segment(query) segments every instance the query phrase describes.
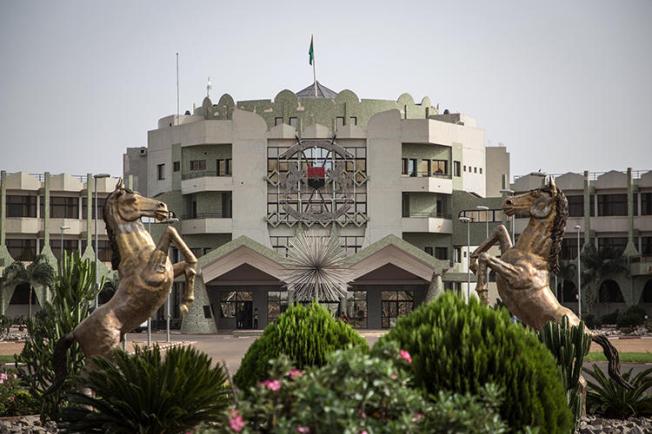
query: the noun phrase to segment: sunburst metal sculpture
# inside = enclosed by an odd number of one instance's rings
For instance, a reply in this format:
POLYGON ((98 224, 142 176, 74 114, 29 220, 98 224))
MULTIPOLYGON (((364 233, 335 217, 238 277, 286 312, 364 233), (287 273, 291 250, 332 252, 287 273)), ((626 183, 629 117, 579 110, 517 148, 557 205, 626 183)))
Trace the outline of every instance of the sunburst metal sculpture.
POLYGON ((301 233, 290 241, 291 246, 286 263, 287 274, 285 279, 289 291, 293 291, 294 299, 299 302, 305 302, 314 300, 320 302, 336 302, 347 295, 347 282, 349 274, 344 250, 339 246, 339 241, 337 237, 324 237, 301 233))

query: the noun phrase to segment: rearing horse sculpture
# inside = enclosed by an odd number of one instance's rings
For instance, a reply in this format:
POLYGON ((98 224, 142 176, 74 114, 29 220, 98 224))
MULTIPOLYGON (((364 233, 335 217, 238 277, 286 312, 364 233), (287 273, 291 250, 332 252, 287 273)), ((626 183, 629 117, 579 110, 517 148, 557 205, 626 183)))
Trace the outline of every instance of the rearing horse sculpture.
MULTIPOLYGON (((502 207, 505 214, 509 216, 516 215, 530 218, 528 225, 520 235, 514 246, 504 225, 498 225, 492 236, 479 245, 472 255, 470 267, 477 277, 476 290, 486 302, 487 282, 487 267, 494 271, 499 295, 511 312, 527 325, 540 331, 548 321, 559 322, 563 316, 567 316, 571 325, 580 325, 580 319, 570 310, 560 304, 549 286, 550 274, 558 272, 559 266, 558 258, 568 214, 568 204, 565 195, 556 186, 551 176, 545 187, 505 199, 502 207), (499 245, 501 252, 500 259, 488 254, 487 250, 495 244, 499 245)), ((601 346, 609 362, 609 373, 611 378, 619 384, 629 386, 621 376, 618 352, 604 335, 599 335, 585 328, 592 340, 601 346)))
POLYGON ((56 378, 48 392, 56 390, 66 378, 66 351, 76 340, 86 356, 108 356, 114 348, 118 347, 123 335, 148 319, 167 300, 175 277, 185 274, 185 284, 181 309, 182 316, 187 313, 189 305, 193 302, 197 259, 172 226, 167 226, 158 243, 154 244, 153 239, 139 219, 144 216, 155 218, 160 221, 167 219, 169 214, 166 204, 158 200, 144 197, 126 188, 120 179, 115 189, 106 199, 103 216, 112 250, 112 266, 119 271, 119 285, 115 294, 108 302, 100 306, 70 333, 60 339, 55 347, 54 360, 56 378), (173 265, 167 255, 171 242, 179 249, 185 260, 173 265))

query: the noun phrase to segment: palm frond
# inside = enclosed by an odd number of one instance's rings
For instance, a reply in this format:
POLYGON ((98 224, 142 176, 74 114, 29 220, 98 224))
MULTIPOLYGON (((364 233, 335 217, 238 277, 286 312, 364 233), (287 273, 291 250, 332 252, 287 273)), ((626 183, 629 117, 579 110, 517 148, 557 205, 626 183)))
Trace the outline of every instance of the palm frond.
POLYGON ((335 302, 346 296, 348 278, 349 274, 344 250, 339 246, 339 240, 335 237, 322 237, 301 233, 289 242, 292 246, 285 264, 287 272, 285 279, 289 290, 294 291, 294 296, 297 301, 309 301, 313 300, 335 302))

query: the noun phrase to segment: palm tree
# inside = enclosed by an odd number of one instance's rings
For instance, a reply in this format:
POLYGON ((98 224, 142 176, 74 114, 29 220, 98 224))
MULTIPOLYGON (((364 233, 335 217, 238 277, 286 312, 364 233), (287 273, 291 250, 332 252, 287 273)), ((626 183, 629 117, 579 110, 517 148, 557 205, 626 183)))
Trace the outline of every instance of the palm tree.
POLYGON ((591 242, 585 246, 582 252, 581 260, 582 264, 582 284, 588 308, 592 307, 596 300, 597 290, 596 286, 600 284, 607 277, 617 274, 629 272, 626 257, 620 252, 612 248, 597 249, 591 242))
POLYGON ((3 272, 2 278, 4 286, 17 286, 23 284, 29 284, 28 318, 31 319, 32 315, 32 297, 34 286, 51 287, 55 278, 55 271, 48 261, 46 256, 42 255, 37 255, 31 263, 27 267, 20 261, 15 261, 5 268, 3 272))

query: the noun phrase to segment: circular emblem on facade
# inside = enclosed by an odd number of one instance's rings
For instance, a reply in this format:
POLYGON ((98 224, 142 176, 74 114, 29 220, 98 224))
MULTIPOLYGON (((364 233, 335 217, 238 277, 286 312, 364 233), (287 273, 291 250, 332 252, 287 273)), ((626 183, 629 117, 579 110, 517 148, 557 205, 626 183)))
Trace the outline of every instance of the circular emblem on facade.
POLYGON ((268 153, 268 211, 267 220, 273 227, 283 224, 293 225, 300 222, 310 226, 316 223, 326 226, 332 223, 337 223, 344 226, 350 223, 361 226, 367 222, 366 203, 366 148, 345 148, 338 145, 334 138, 330 140, 304 140, 297 138, 296 144, 288 148, 278 148, 268 153))

